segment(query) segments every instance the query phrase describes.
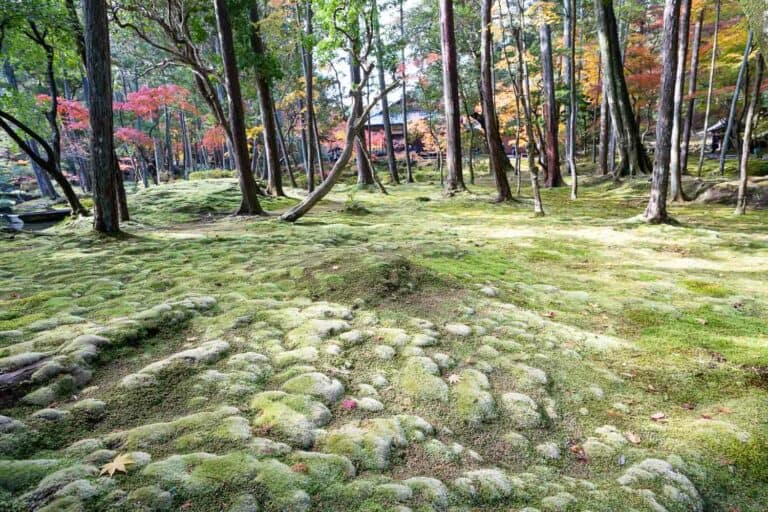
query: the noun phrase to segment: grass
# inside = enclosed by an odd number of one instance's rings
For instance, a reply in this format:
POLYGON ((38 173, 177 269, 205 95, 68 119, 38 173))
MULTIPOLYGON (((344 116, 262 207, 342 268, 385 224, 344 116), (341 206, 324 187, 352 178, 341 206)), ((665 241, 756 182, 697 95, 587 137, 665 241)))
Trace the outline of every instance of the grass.
MULTIPOLYGON (((294 224, 229 216, 240 201, 235 180, 198 180, 142 190, 130 195, 132 218, 125 239, 103 240, 89 232, 87 221, 63 223, 50 230, 48 236, 4 235, 0 257, 0 330, 21 329, 28 338, 36 321, 54 319, 62 335, 74 336, 81 330, 192 292, 216 297, 219 304, 212 315, 197 315, 182 326, 162 330, 132 345, 104 351, 94 378, 101 397, 113 406, 99 424, 75 425, 43 442, 30 440, 23 456, 39 456, 91 432, 101 433, 194 412, 193 374, 181 371, 163 376, 163 394, 124 394, 113 386, 124 374, 181 348, 188 339, 227 338, 237 350, 263 350, 251 327, 232 327, 235 319, 254 314, 253 301, 281 301, 305 296, 375 311, 382 326, 399 326, 410 316, 424 317, 440 325, 450 321, 471 321, 468 305, 490 318, 499 313, 473 303, 480 287, 489 284, 500 290, 498 299, 547 324, 531 334, 540 346, 527 360, 553 376, 548 391, 557 397, 560 422, 530 435, 532 441, 581 439, 605 423, 639 434, 648 453, 699 453, 700 476, 693 477, 710 510, 755 510, 768 499, 765 401, 768 397, 762 371, 768 364, 768 236, 765 232, 768 211, 751 211, 745 217, 732 217, 730 206, 693 204, 672 205, 671 212, 681 226, 649 226, 625 221, 643 211, 648 185, 638 180, 619 186, 609 183, 582 186, 580 199, 571 202, 567 190, 543 190, 546 217, 534 217, 527 197, 518 203, 493 204, 491 183, 484 176, 467 192, 447 200, 433 184, 389 186, 389 197, 345 183, 307 217, 294 224), (588 359, 571 361, 559 352, 548 352, 547 339, 575 347, 585 333, 620 337, 631 349, 595 354, 588 359), (749 442, 737 442, 697 423, 706 414, 750 433, 749 442), (596 383, 629 408, 627 413, 585 396, 581 390, 596 383), (662 409, 670 419, 668 424, 651 423, 648 416, 662 409), (78 315, 85 323, 64 325, 67 315, 78 315)), ((460 442, 476 448, 506 468, 517 468, 528 459, 501 441, 510 428, 503 421, 474 428, 460 423, 444 403, 417 403, 418 413, 433 424, 450 428, 460 442)), ((612 460, 583 464, 567 458, 549 470, 610 483, 619 471, 612 460)), ((375 360, 364 350, 341 361, 355 376, 398 369, 394 363, 375 360)), ((380 510, 381 501, 334 498, 330 494, 320 497, 325 510, 380 510)), ((394 475, 408 477, 437 463, 413 446, 394 475)), ((484 343, 480 339, 450 344, 459 367, 474 359, 484 343)), ((391 413, 412 413, 414 405, 392 391, 381 391, 391 413)), ((300 191, 289 191, 293 198, 264 200, 266 209, 279 213, 300 198, 300 191)), ((494 373, 492 384, 495 394, 515 390, 516 380, 494 373)), ((11 353, 14 341, 0 339, 0 357, 11 353)), ((34 409, 13 407, 0 413, 23 416, 34 409)), ((636 462, 642 455, 628 450, 628 462, 636 462)), ((440 470, 452 475, 460 469, 448 464, 440 470)), ((357 413, 339 411, 342 422, 357 413)), ((231 502, 227 495, 210 502, 231 502)), ((255 315, 254 325, 267 318, 255 315)))

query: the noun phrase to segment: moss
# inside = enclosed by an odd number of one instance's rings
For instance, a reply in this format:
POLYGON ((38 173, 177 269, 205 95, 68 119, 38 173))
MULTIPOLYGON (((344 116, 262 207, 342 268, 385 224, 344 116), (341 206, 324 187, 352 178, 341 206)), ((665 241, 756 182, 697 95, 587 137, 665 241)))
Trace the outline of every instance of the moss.
POLYGON ((45 459, 40 460, 20 460, 10 461, 6 460, 0 461, 0 488, 4 489, 11 492, 18 492, 36 484, 48 474, 54 471, 59 464, 58 460, 45 459))

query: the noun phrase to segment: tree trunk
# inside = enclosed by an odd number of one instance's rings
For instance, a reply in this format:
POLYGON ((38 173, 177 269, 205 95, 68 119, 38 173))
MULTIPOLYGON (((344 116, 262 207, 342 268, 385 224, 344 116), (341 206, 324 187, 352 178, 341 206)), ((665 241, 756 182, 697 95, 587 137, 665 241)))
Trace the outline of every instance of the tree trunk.
POLYGON ((285 196, 282 185, 282 174, 278 152, 277 131, 273 114, 273 102, 269 71, 263 68, 263 63, 267 57, 266 49, 262 39, 259 26, 260 18, 258 7, 260 0, 253 0, 249 13, 250 29, 250 40, 252 49, 256 58, 256 85, 261 115, 267 173, 267 193, 277 197, 285 196))
MULTIPOLYGON (((313 191, 315 187, 315 149, 313 79, 313 51, 311 46, 302 45, 302 65, 305 81, 305 95, 304 126, 305 138, 303 139, 305 144, 305 168, 307 180, 307 187, 309 192, 313 191)), ((305 5, 305 37, 312 38, 313 29, 312 20, 313 15, 311 0, 306 0, 305 5)))
POLYGON ((445 193, 451 195, 466 188, 463 179, 461 149, 459 98, 458 82, 457 51, 455 36, 453 5, 453 0, 439 0, 443 73, 443 90, 445 114, 446 136, 446 163, 447 177, 445 187, 445 193))
MULTIPOLYGON (((392 183, 399 184, 399 177, 395 157, 395 153, 390 118, 390 112, 388 99, 386 95, 381 97, 381 102, 387 161, 387 165, 392 183)), ((373 0, 373 5, 376 10, 375 31, 375 38, 377 62, 379 89, 386 90, 386 82, 384 62, 384 50, 381 38, 380 29, 380 21, 378 9, 376 2, 379 0, 373 0)))
POLYGON ((697 175, 701 177, 704 158, 706 147, 708 131, 707 133, 711 107, 716 59, 719 39, 719 29, 721 9, 721 0, 716 0, 715 32, 713 38, 714 39, 710 64, 706 103, 703 133, 698 164, 697 175))
POLYGON ((747 109, 742 150, 739 169, 740 175, 736 208, 734 214, 743 216, 746 212, 747 200, 748 174, 748 164, 751 147, 752 136, 755 120, 757 107, 759 103, 764 67, 764 63, 762 55, 759 51, 756 56, 755 82, 753 87, 753 91, 747 109))
POLYGON ((399 0, 400 29, 400 33, 403 44, 401 49, 402 83, 402 98, 401 102, 402 116, 402 128, 404 149, 404 153, 406 168, 406 179, 407 183, 414 183, 412 164, 410 157, 408 142, 408 124, 407 115, 408 111, 407 104, 407 88, 406 79, 407 75, 405 55, 405 41, 404 18, 403 0, 399 0))
POLYGON ((578 182, 575 153, 576 141, 576 131, 578 120, 578 108, 576 92, 575 60, 576 42, 576 0, 565 0, 566 14, 565 28, 566 28, 564 37, 566 41, 567 54, 565 60, 565 81, 568 87, 569 99, 567 112, 566 137, 566 156, 571 178, 571 199, 576 199, 578 192, 578 182))
POLYGON ((698 17, 694 27, 693 44, 691 56, 691 65, 687 90, 688 98, 686 106, 686 115, 683 127, 682 140, 682 145, 680 151, 680 158, 681 168, 683 172, 687 172, 688 168, 690 139, 694 114, 695 100, 693 96, 696 92, 697 86, 700 48, 705 8, 702 6, 699 11, 698 17))
POLYGON ((612 166, 609 166, 609 152, 611 144, 612 132, 612 120, 610 115, 607 94, 606 95, 607 84, 603 75, 602 92, 602 96, 600 108, 599 142, 598 167, 601 175, 605 176, 612 172, 612 166))
POLYGON ((736 86, 733 94, 728 116, 726 128, 722 141, 722 146, 720 154, 719 165, 718 171, 720 175, 724 175, 725 158, 733 130, 738 101, 748 64, 749 55, 751 51, 753 38, 752 30, 750 28, 742 61, 737 77, 736 86))
POLYGON ((512 200, 512 195, 505 169, 505 163, 506 157, 499 132, 498 121, 495 107, 494 90, 492 71, 492 56, 493 46, 491 30, 491 22, 492 0, 482 0, 481 13, 482 24, 481 39, 481 94, 484 123, 484 129, 489 151, 489 163, 490 169, 495 179, 497 194, 496 200, 500 202, 512 200))
POLYGON ((293 166, 290 160, 290 155, 287 149, 278 115, 273 103, 272 115, 274 119, 280 148, 283 159, 287 168, 291 185, 294 189, 298 187, 293 171, 293 166))
POLYGON ((603 74, 606 85, 606 94, 614 132, 617 137, 620 160, 619 166, 613 170, 615 177, 626 175, 645 174, 651 172, 651 166, 640 137, 639 129, 634 114, 623 71, 623 51, 618 32, 618 28, 612 0, 595 0, 595 13, 603 74))
POLYGON ((522 99, 525 115, 527 146, 528 166, 530 175, 534 208, 534 215, 544 215, 543 205, 541 199, 538 181, 537 155, 535 153, 534 135, 529 77, 526 57, 526 45, 523 35, 525 28, 525 24, 523 0, 517 0, 517 5, 520 16, 519 23, 521 28, 516 28, 513 32, 515 37, 518 59, 517 65, 520 88, 523 94, 522 99))
POLYGON ((662 58, 661 79, 656 136, 656 148, 650 196, 648 205, 644 215, 646 221, 652 223, 663 223, 669 220, 666 207, 671 152, 678 150, 673 145, 672 136, 673 126, 675 85, 678 55, 679 19, 681 0, 667 0, 664 12, 664 29, 662 47, 662 58))
POLYGON ((691 0, 681 0, 679 27, 679 38, 677 52, 677 64, 675 76, 672 133, 672 148, 670 156, 670 194, 672 201, 687 201, 686 197, 682 187, 682 175, 685 170, 681 165, 682 123, 682 109, 689 34, 691 12, 691 0))
POLYGON ((249 155, 245 130, 245 119, 239 77, 239 70, 237 65, 231 24, 226 0, 214 0, 215 13, 224 69, 225 81, 229 102, 228 106, 231 137, 231 143, 236 163, 242 195, 242 202, 236 213, 242 215, 261 214, 265 213, 261 207, 257 196, 260 192, 254 177, 250 172, 249 155))
MULTIPOLYGON (((365 156, 365 141, 364 137, 354 137, 353 140, 356 160, 357 176, 357 184, 361 186, 373 185, 375 183, 373 178, 372 171, 365 156)), ((352 55, 350 55, 350 75, 352 82, 352 89, 360 87, 361 81, 360 67, 352 55)), ((362 101, 353 104, 353 108, 358 109, 352 112, 352 118, 359 118, 362 114, 362 101)))
POLYGON ((84 40, 87 59, 87 72, 90 88, 90 102, 89 115, 91 127, 91 140, 90 145, 91 159, 94 181, 93 193, 94 207, 94 229, 99 232, 115 234, 119 232, 118 181, 118 171, 114 157, 111 66, 110 46, 106 0, 83 0, 84 22, 84 40))
POLYGON ((544 114, 546 138, 546 158, 547 168, 545 187, 558 187, 564 184, 560 170, 559 148, 558 135, 559 122, 558 109, 555 97, 554 72, 552 57, 551 28, 548 24, 542 23, 539 28, 541 53, 543 109, 544 114))

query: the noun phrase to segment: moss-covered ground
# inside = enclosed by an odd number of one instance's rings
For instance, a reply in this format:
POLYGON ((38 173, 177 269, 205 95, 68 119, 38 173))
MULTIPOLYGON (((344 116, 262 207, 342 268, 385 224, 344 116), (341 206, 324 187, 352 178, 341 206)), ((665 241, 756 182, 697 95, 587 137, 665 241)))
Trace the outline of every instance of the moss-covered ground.
MULTIPOLYGON (((122 238, 102 238, 89 231, 88 220, 68 221, 40 233, 0 234, 0 378, 27 371, 19 386, 0 385, 0 510, 225 510, 424 511, 429 510, 762 511, 768 503, 768 211, 733 217, 731 206, 694 203, 670 206, 678 225, 650 226, 632 219, 644 209, 648 183, 584 182, 578 201, 570 201, 567 189, 542 191, 547 216, 534 218, 528 198, 510 204, 493 204, 491 182, 483 174, 469 192, 445 199, 436 183, 389 186, 389 196, 343 184, 311 214, 293 225, 271 218, 231 217, 240 197, 233 179, 201 179, 131 192, 131 219, 122 238), (127 453, 127 472, 99 476, 102 466, 127 453)), ((297 199, 264 199, 265 209, 282 212, 297 199)))

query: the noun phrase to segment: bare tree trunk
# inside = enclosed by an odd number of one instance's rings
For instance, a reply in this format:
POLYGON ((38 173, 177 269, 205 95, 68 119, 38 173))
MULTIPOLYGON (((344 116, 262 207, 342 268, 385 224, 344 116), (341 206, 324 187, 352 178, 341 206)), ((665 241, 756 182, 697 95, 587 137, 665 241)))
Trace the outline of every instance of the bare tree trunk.
POLYGON ((491 20, 492 0, 483 0, 481 7, 482 28, 481 33, 481 95, 484 123, 484 129, 489 151, 489 163, 490 169, 495 179, 497 194, 496 200, 500 202, 512 200, 512 196, 504 165, 506 157, 500 136, 494 98, 495 94, 492 73, 492 54, 493 44, 491 30, 491 20))
POLYGON ((267 55, 266 49, 259 28, 260 17, 258 9, 259 0, 254 0, 249 11, 250 31, 250 38, 251 46, 256 57, 256 85, 262 121, 267 173, 267 193, 277 197, 285 196, 282 185, 282 172, 278 153, 277 130, 273 114, 273 101, 270 80, 269 71, 261 66, 267 55))
POLYGON ((520 27, 513 30, 517 51, 518 61, 517 65, 520 88, 523 93, 522 97, 522 101, 525 113, 528 165, 530 176, 534 208, 534 215, 544 215, 543 205, 541 199, 538 181, 537 155, 535 153, 534 135, 531 102, 530 86, 527 62, 525 57, 526 53, 526 44, 523 36, 525 29, 525 24, 523 0, 517 0, 517 4, 519 15, 519 23, 520 27))
POLYGON ((669 169, 671 152, 678 149, 673 147, 672 137, 673 125, 675 85, 678 55, 679 19, 681 0, 667 0, 664 12, 664 28, 662 48, 662 57, 661 80, 656 137, 656 148, 650 196, 644 217, 647 222, 654 223, 663 223, 669 220, 666 207, 669 178, 669 169))
POLYGON ((260 192, 254 177, 250 172, 249 155, 245 130, 245 119, 239 77, 239 71, 235 56, 235 50, 231 25, 226 0, 214 0, 215 12, 224 69, 225 81, 229 102, 228 106, 232 148, 234 152, 242 196, 242 202, 236 213, 242 215, 265 214, 260 204, 257 196, 260 192))
POLYGON ((567 112, 566 139, 566 154, 571 180, 571 199, 576 199, 578 192, 578 180, 575 155, 576 139, 576 131, 578 119, 578 108, 576 92, 575 61, 576 39, 576 0, 565 0, 566 14, 565 28, 566 28, 564 37, 567 43, 567 54, 565 60, 565 81, 568 87, 569 101, 567 112))
POLYGON ((114 234, 119 232, 118 192, 117 188, 118 178, 113 146, 113 127, 111 61, 106 0, 83 0, 84 22, 84 40, 86 53, 87 71, 90 88, 90 102, 89 115, 91 127, 91 166, 94 176, 93 198, 94 202, 94 229, 100 232, 114 234))
MULTIPOLYGON (((313 48, 302 45, 302 65, 305 81, 305 95, 304 128, 306 135, 304 140, 305 144, 305 168, 307 180, 307 188, 310 193, 315 189, 315 182, 314 178, 315 174, 315 152, 314 143, 315 137, 314 128, 313 55, 313 48)), ((312 20, 313 15, 311 0, 306 0, 305 5, 305 37, 312 38, 313 29, 312 20)))
POLYGON ((682 187, 682 175, 685 170, 681 165, 682 121, 682 109, 689 34, 691 9, 691 0, 681 0, 681 5, 678 48, 677 55, 677 65, 675 77, 672 131, 672 148, 670 156, 670 194, 672 201, 686 201, 687 199, 682 187))
POLYGON ((603 78, 602 89, 602 96, 600 110, 599 143, 598 166, 601 175, 606 176, 612 171, 612 166, 609 166, 609 152, 611 144, 612 132, 612 121, 609 110, 605 78, 603 78))
MULTIPOLYGON (((371 168, 365 157, 366 150, 364 137, 354 137, 353 141, 355 150, 357 173, 357 184, 361 186, 371 185, 375 183, 373 177, 371 168)), ((360 66, 350 54, 350 75, 353 85, 353 89, 361 84, 360 66)), ((362 113, 362 99, 361 102, 355 106, 358 110, 352 113, 352 117, 358 118, 362 113)))
POLYGON ((728 117, 726 129, 722 142, 718 170, 720 175, 724 174, 725 159, 728 147, 731 141, 731 136, 733 131, 738 101, 748 64, 749 55, 751 51, 753 38, 752 30, 749 31, 742 61, 737 77, 736 86, 733 94, 728 117))
POLYGON ((682 171, 687 173, 689 157, 689 148, 694 114, 695 100, 693 96, 696 92, 698 76, 699 56, 705 8, 702 6, 699 11, 697 20, 694 27, 693 44, 691 58, 691 65, 688 84, 688 97, 686 109, 686 115, 683 127, 681 153, 680 159, 682 171))
MULTIPOLYGON (((387 159, 387 165, 390 176, 393 183, 399 184, 399 179, 395 157, 395 153, 390 118, 390 112, 388 99, 385 94, 381 99, 381 103, 385 140, 387 159)), ((375 38, 379 87, 380 91, 386 89, 386 85, 384 59, 384 53, 380 30, 380 21, 378 9, 376 2, 379 0, 373 0, 374 9, 376 9, 375 32, 375 38)))
POLYGON ((542 94, 544 103, 543 107, 545 124, 546 140, 546 153, 547 173, 545 183, 547 187, 558 187, 564 184, 560 169, 558 132, 559 124, 558 110, 555 97, 554 73, 552 57, 551 28, 547 23, 542 23, 539 28, 542 66, 542 94))
POLYGON ((715 68, 719 38, 719 29, 721 10, 721 0, 716 0, 716 7, 715 30, 713 38, 713 45, 709 73, 706 104, 703 133, 698 164, 697 175, 701 177, 704 158, 706 147, 709 126, 708 126, 711 107, 715 68))
POLYGON ((455 35, 453 7, 453 0, 439 0, 443 73, 443 89, 446 131, 446 161, 447 177, 445 187, 445 194, 451 195, 466 188, 463 179, 462 168, 459 101, 457 55, 455 35))
POLYGON ((290 181, 293 188, 299 187, 296 181, 293 170, 293 166, 290 160, 290 156, 288 152, 277 112, 273 104, 272 115, 274 119, 280 148, 282 156, 288 171, 290 181))
POLYGON ((739 169, 740 175, 736 208, 734 212, 735 215, 742 215, 746 214, 747 198, 748 176, 748 162, 751 149, 752 135, 754 127, 757 107, 760 98, 762 81, 764 69, 764 61, 761 53, 759 51, 756 56, 755 82, 753 87, 753 91, 747 109, 742 150, 739 169))
POLYGON ((613 171, 616 177, 627 175, 646 174, 652 170, 644 147, 640 139, 639 129, 634 114, 623 71, 623 49, 619 37, 617 23, 612 0, 595 0, 595 9, 598 38, 600 49, 604 80, 606 84, 605 90, 612 121, 613 128, 617 138, 620 160, 619 166, 613 171))
POLYGON ((406 167, 406 179, 407 183, 414 183, 412 164, 408 144, 408 121, 407 116, 408 112, 407 101, 407 87, 406 80, 407 74, 405 56, 405 42, 404 19, 403 0, 399 0, 400 29, 400 33, 402 41, 401 55, 402 77, 402 98, 401 102, 402 118, 402 125, 404 152, 406 167))

